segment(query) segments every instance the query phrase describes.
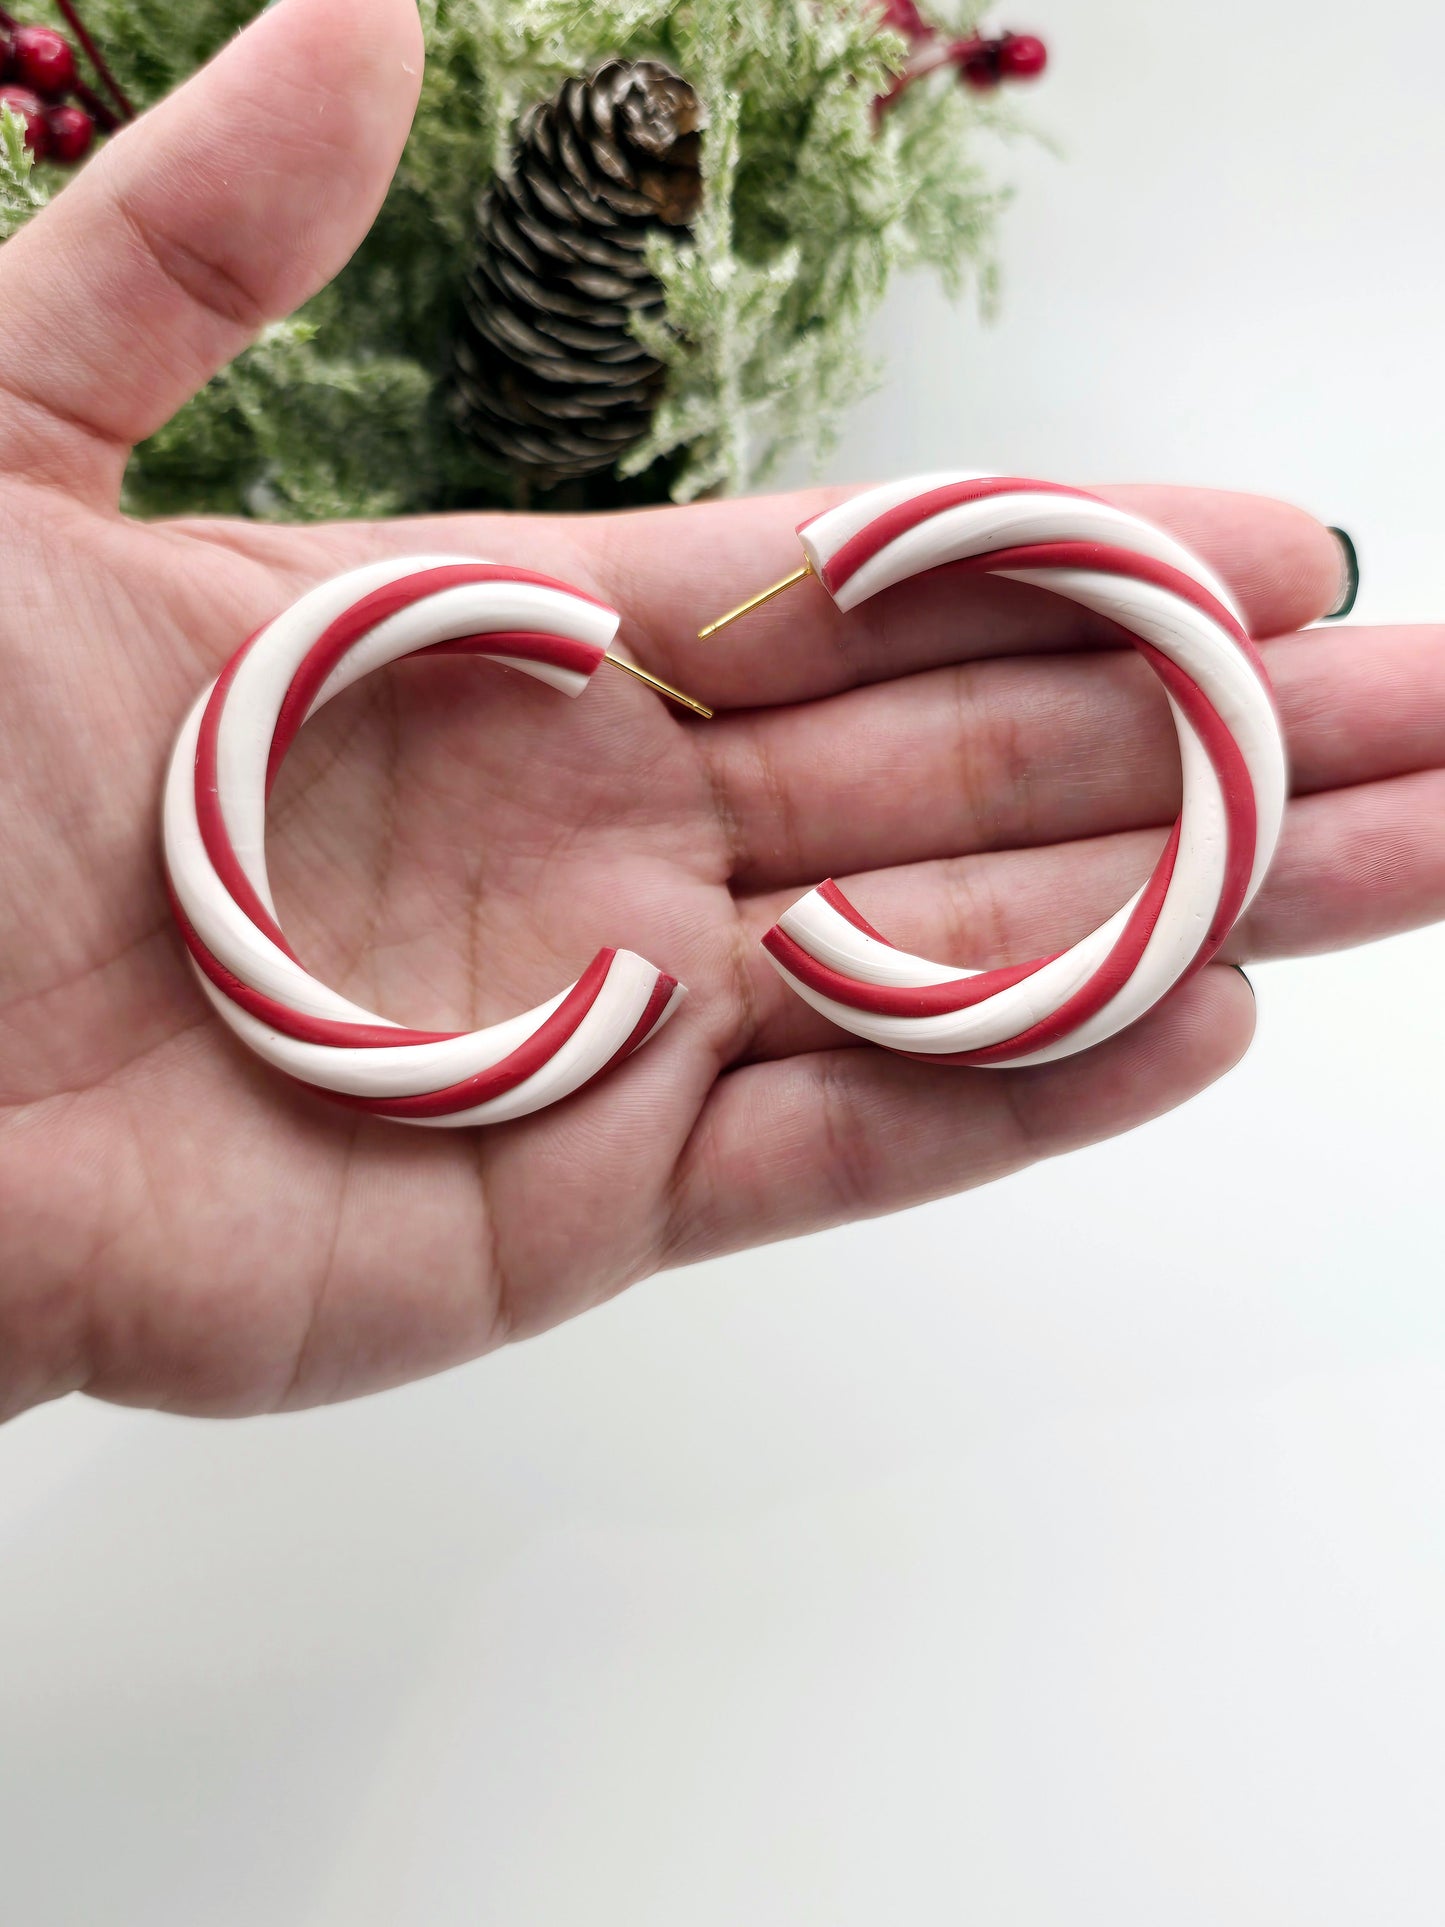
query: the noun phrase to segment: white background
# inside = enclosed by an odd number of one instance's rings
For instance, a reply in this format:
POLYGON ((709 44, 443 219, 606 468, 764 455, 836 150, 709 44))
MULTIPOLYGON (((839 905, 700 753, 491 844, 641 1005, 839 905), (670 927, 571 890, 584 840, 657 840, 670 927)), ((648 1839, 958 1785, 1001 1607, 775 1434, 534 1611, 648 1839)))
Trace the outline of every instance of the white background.
MULTIPOLYGON (((428 1385, 332 1412, 218 1428, 65 1404, 0 1434, 0 1915, 9 1927, 471 1927, 879 1927, 1295 1927, 1438 1927, 1445 1914, 1445 1285, 1441 1256, 1442 935, 1439 931, 1343 958, 1259 971, 1262 1030, 1247 1066, 1187 1112, 1114 1145, 908 1217, 657 1280, 567 1331, 428 1385)), ((1440 614, 1445 23, 1430 0, 1376 10, 1284 0, 1206 10, 1162 0, 1023 0, 1013 24, 1048 34, 1055 70, 1030 104, 1067 153, 1014 153, 1004 326, 987 333, 918 286, 891 305, 891 383, 860 415, 835 471, 861 477, 958 463, 1087 478, 1203 480, 1277 490, 1354 529, 1364 556, 1363 620, 1440 614)))

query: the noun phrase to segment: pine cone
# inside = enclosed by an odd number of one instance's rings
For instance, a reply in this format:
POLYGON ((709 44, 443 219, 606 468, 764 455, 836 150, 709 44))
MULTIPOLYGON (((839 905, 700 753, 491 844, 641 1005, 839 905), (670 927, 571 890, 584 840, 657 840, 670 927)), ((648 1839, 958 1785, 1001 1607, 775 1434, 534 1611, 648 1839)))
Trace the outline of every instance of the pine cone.
POLYGON ((700 201, 700 102, 689 83, 658 62, 611 60, 529 111, 519 130, 509 173, 497 179, 479 203, 476 253, 464 295, 464 318, 454 352, 458 418, 475 445, 495 464, 545 486, 606 470, 646 433, 663 385, 663 368, 631 335, 633 316, 662 317, 664 292, 644 261, 647 239, 657 228, 686 229, 700 201))

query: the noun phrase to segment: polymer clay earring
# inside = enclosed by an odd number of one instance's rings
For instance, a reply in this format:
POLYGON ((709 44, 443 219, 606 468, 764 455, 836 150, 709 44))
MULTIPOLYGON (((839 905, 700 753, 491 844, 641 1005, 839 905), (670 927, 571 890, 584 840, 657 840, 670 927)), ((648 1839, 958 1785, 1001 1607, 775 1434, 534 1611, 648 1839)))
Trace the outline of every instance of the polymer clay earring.
POLYGON ((675 1011, 685 991, 675 979, 629 951, 602 949, 577 982, 529 1011, 473 1033, 438 1033, 404 1028, 347 1000, 305 971, 279 926, 267 876, 264 829, 269 789, 301 726, 329 700, 363 676, 404 657, 428 651, 474 655, 518 670, 568 696, 580 695, 605 660, 704 716, 710 712, 609 650, 619 628, 619 613, 573 587, 531 571, 469 559, 421 556, 364 566, 315 588, 251 637, 201 696, 181 728, 169 768, 164 800, 164 857, 175 914, 202 989, 219 1015, 251 1050, 291 1078, 356 1109, 419 1125, 457 1127, 513 1120, 552 1104, 601 1075, 651 1038, 675 1011))
POLYGON ((1183 773, 1183 808, 1149 881, 1105 923, 1061 954, 983 972, 954 969, 899 950, 867 924, 833 881, 823 883, 791 907, 762 941, 784 981, 831 1021, 860 1037, 904 1054, 960 1065, 1002 1066, 1043 1063, 1085 1049, 1126 1028, 1215 955, 1264 880, 1280 831, 1288 786, 1282 738, 1265 671, 1232 598, 1211 571, 1167 533, 1080 490, 1025 479, 964 473, 923 476, 869 490, 803 524, 798 531, 806 562, 794 574, 701 631, 705 637, 789 585, 813 575, 843 612, 914 576, 946 566, 962 576, 988 574, 1045 588, 1111 620, 1137 648, 1165 689, 1177 729, 1183 773))

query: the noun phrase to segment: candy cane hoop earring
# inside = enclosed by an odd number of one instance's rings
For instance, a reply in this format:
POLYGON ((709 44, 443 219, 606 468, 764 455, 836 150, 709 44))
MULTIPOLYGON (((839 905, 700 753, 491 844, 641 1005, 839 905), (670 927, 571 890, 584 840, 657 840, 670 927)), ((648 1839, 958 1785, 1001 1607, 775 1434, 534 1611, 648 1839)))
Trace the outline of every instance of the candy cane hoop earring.
POLYGON ((871 490, 806 522, 798 531, 806 559, 800 570, 702 631, 705 637, 781 590, 812 574, 843 612, 912 577, 943 566, 1038 585, 1107 617, 1128 634, 1167 692, 1179 739, 1184 790, 1182 812, 1149 882, 1110 919, 1067 951, 1011 968, 976 972, 953 969, 898 950, 868 925, 834 883, 826 882, 791 907, 762 941, 781 976, 807 1002, 845 1030, 898 1052, 961 1065, 1001 1066, 1043 1063, 1091 1047, 1133 1023, 1216 953, 1262 883, 1278 839, 1288 787, 1283 744, 1263 665, 1226 590, 1203 564, 1163 531, 1086 493, 1048 483, 978 473, 923 476, 871 490))
POLYGON ((527 1013, 475 1032, 458 1034, 408 1030, 345 999, 305 971, 278 925, 265 859, 265 818, 269 788, 302 724, 335 695, 373 670, 423 651, 470 654, 519 670, 566 695, 580 695, 605 660, 703 716, 712 712, 609 650, 619 628, 619 613, 573 587, 522 569, 460 558, 423 556, 372 564, 320 585, 251 637, 199 699, 179 732, 164 796, 164 857, 175 913, 202 988, 217 1012, 246 1045, 278 1070, 353 1108, 415 1124, 456 1128, 519 1118, 566 1097, 647 1042, 675 1011, 685 991, 675 979, 629 951, 602 949, 576 983, 527 1013))

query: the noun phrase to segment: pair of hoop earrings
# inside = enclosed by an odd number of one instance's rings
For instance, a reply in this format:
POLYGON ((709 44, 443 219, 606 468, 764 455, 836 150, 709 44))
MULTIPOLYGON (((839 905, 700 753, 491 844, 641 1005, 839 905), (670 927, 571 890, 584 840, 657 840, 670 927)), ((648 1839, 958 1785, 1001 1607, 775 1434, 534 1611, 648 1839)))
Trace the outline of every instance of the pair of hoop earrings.
MULTIPOLYGON (((945 567, 1040 585, 1109 619, 1130 637, 1168 693, 1185 777, 1182 811, 1149 882, 1112 917, 1064 953, 1005 969, 966 972, 899 951, 866 923, 835 884, 827 881, 791 907, 762 941, 784 982, 839 1027, 883 1047, 940 1064, 998 1066, 1042 1063, 1090 1047, 1133 1023, 1215 954, 1262 883, 1279 835, 1287 790, 1283 744, 1264 669, 1228 592, 1196 558, 1161 530, 1079 490, 1003 476, 929 475, 869 490, 801 525, 802 568, 701 632, 707 635, 809 574, 844 612, 912 577, 945 567)), ((629 951, 603 949, 571 987, 524 1014, 469 1034, 409 1030, 350 1002, 306 972, 278 926, 263 846, 268 790, 302 724, 339 692, 381 666, 424 651, 478 655, 576 697, 606 660, 705 716, 711 712, 614 653, 619 612, 560 581, 507 565, 426 555, 365 566, 320 585, 252 637, 199 699, 179 733, 164 793, 164 856, 175 914, 205 996, 243 1043, 281 1072, 346 1105, 413 1124, 458 1127, 514 1120, 565 1098, 644 1045, 675 1012, 685 992, 677 980, 629 951)))

